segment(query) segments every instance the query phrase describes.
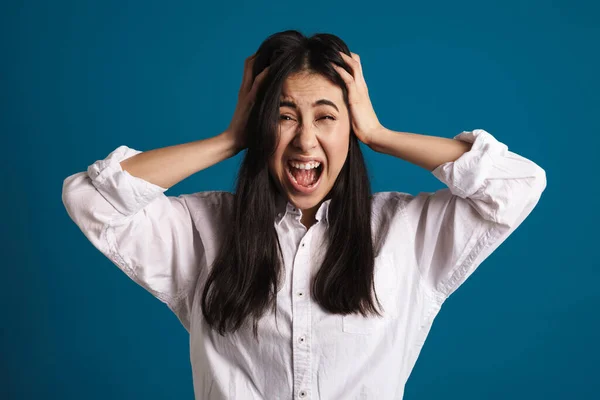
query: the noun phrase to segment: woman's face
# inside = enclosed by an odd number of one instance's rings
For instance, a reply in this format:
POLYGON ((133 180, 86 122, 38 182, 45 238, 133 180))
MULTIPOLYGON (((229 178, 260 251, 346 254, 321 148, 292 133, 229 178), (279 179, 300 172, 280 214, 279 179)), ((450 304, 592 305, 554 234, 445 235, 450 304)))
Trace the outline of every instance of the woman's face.
POLYGON ((275 153, 269 160, 269 171, 285 197, 299 209, 315 211, 334 184, 345 162, 349 149, 350 124, 348 110, 344 102, 342 90, 320 74, 302 72, 288 77, 283 86, 280 102, 279 139, 275 153))

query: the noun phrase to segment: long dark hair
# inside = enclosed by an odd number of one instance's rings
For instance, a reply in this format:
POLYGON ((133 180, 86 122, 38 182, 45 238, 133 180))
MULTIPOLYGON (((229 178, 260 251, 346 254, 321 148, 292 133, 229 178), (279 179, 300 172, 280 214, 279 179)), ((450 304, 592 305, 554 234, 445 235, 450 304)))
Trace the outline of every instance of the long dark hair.
MULTIPOLYGON (((257 92, 255 102, 247 121, 247 151, 238 173, 230 223, 226 226, 222 245, 213 265, 202 294, 202 310, 206 322, 221 334, 237 331, 250 315, 254 320, 253 331, 256 338, 258 321, 270 306, 276 314, 276 296, 281 284, 283 259, 281 248, 275 226, 277 187, 269 173, 268 160, 277 147, 280 96, 284 82, 289 75, 304 71, 321 74, 342 89, 344 101, 349 111, 348 92, 343 80, 330 64, 331 61, 353 73, 338 52, 351 54, 347 45, 335 35, 322 33, 307 37, 294 29, 270 35, 260 46, 256 54, 252 74, 254 79, 266 66, 271 68, 257 92)), ((375 308, 371 297, 374 287, 374 247, 371 230, 371 190, 365 162, 356 136, 351 128, 348 156, 333 187, 326 197, 331 200, 328 213, 329 225, 325 241, 327 248, 323 262, 312 283, 311 296, 321 307, 329 312, 343 315, 359 311, 364 317, 369 313, 381 315, 375 308)))

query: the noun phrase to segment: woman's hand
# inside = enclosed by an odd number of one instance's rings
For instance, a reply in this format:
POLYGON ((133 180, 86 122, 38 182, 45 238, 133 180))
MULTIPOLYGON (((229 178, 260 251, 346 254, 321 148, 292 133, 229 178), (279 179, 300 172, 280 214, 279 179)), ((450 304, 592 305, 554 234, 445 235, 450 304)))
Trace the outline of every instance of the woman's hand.
POLYGON ((383 128, 378 119, 372 106, 368 93, 368 89, 363 74, 359 56, 353 52, 351 57, 340 51, 340 55, 353 70, 353 74, 348 73, 345 69, 333 63, 333 66, 340 75, 346 84, 348 90, 349 102, 351 110, 353 129, 358 139, 369 146, 373 142, 374 138, 383 128))
POLYGON ((247 147, 247 139, 245 129, 248 116, 254 104, 256 93, 269 68, 267 67, 257 75, 253 82, 252 75, 253 66, 256 54, 246 57, 244 69, 242 84, 238 94, 238 102, 231 122, 227 129, 223 134, 229 137, 233 141, 235 148, 235 155, 247 147))

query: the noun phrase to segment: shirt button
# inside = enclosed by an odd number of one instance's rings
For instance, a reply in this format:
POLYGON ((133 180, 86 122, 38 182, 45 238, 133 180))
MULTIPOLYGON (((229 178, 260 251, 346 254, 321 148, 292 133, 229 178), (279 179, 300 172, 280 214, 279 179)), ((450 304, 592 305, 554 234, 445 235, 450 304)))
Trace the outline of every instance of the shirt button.
POLYGON ((298 292, 298 294, 297 292, 298 296, 302 297, 303 296, 303 292, 298 292))
POLYGON ((305 245, 305 243, 302 243, 302 247, 306 246, 305 245))
POLYGON ((306 391, 302 390, 299 393, 299 397, 302 398, 306 397, 307 393, 306 391))
POLYGON ((298 340, 300 343, 304 343, 305 339, 304 335, 303 337, 302 335, 301 338, 300 336, 298 340))
POLYGON ((278 213, 278 217, 281 217, 282 215, 282 213, 278 213))

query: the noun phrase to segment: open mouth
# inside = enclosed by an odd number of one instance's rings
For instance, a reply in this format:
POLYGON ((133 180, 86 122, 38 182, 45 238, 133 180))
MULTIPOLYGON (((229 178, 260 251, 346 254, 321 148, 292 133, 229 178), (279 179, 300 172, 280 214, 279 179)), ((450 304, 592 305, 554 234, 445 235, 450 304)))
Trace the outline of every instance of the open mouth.
POLYGON ((300 166, 298 163, 288 160, 286 167, 288 174, 288 176, 296 188, 302 191, 309 189, 315 188, 319 182, 323 169, 323 164, 321 163, 314 162, 299 168, 300 166))

